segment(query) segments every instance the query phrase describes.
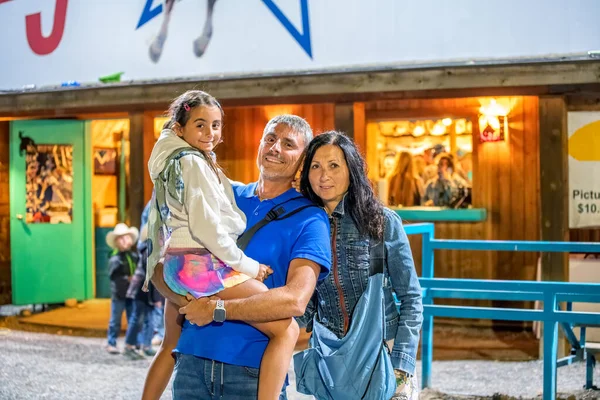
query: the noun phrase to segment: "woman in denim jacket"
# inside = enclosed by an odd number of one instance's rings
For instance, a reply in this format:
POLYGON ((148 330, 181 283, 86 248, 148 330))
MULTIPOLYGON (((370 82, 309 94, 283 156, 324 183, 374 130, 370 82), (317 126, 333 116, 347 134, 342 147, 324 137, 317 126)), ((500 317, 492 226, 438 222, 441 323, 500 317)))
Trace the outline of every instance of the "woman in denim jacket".
POLYGON ((304 315, 298 321, 312 331, 312 318, 316 312, 318 320, 341 339, 348 331, 355 306, 366 288, 369 276, 370 249, 383 238, 385 251, 385 273, 387 277, 384 290, 386 299, 386 340, 394 340, 391 356, 392 364, 395 370, 398 387, 394 399, 417 399, 418 393, 415 372, 416 357, 422 320, 422 295, 408 240, 400 218, 395 212, 385 207, 375 196, 366 174, 365 162, 354 143, 344 135, 333 130, 314 137, 308 148, 301 176, 300 187, 302 193, 321 206, 328 212, 331 226, 332 268, 330 275, 317 285, 316 291, 304 315), (394 302, 392 291, 401 303, 398 311, 394 302))

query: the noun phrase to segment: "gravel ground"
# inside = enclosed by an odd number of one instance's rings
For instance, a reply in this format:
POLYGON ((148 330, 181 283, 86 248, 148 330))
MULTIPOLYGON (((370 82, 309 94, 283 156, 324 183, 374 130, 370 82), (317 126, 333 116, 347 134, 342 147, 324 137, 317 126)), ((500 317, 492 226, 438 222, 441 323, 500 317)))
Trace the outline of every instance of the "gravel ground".
MULTIPOLYGON (((109 355, 102 348, 104 340, 99 338, 65 336, 18 331, 0 327, 0 399, 139 399, 141 388, 149 360, 131 361, 119 355, 109 355)), ((426 391, 420 398, 429 400, 438 399, 510 398, 492 395, 499 393, 504 395, 525 398, 536 398, 541 393, 542 381, 542 362, 436 361, 433 365, 433 390, 426 391)), ((564 399, 573 394, 576 399, 600 399, 600 391, 582 391, 585 375, 584 365, 580 363, 559 369, 558 388, 564 399)), ((292 384, 288 391, 289 400, 310 399, 294 392, 292 384)), ((595 384, 600 385, 600 368, 595 368, 595 384)), ((170 393, 166 393, 162 399, 171 399, 170 393)))

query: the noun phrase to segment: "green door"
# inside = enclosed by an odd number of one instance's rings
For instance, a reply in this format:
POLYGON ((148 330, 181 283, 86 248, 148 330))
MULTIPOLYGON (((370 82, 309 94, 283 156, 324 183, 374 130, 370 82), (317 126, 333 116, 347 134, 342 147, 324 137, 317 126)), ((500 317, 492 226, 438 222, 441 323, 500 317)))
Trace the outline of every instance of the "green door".
POLYGON ((93 297, 93 262, 91 257, 92 229, 90 148, 86 122, 66 120, 46 121, 16 121, 12 123, 10 135, 10 198, 11 220, 10 224, 12 284, 13 303, 17 305, 30 304, 59 303, 71 298, 81 300, 93 297))

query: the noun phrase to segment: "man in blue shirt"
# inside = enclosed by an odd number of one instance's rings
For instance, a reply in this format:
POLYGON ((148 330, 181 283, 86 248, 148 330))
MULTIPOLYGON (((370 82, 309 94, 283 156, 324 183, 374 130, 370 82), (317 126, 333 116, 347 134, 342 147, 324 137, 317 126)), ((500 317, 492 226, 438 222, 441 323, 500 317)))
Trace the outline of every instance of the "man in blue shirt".
MULTIPOLYGON (((274 272, 264 282, 270 291, 243 299, 225 301, 219 305, 220 314, 216 314, 217 303, 216 299, 200 298, 179 309, 187 317, 176 350, 176 361, 173 391, 175 399, 251 399, 257 399, 258 370, 268 339, 259 331, 243 322, 266 322, 302 316, 319 280, 329 273, 331 254, 328 217, 324 211, 316 207, 309 207, 290 217, 270 222, 255 233, 245 250, 246 255, 272 268, 274 272), (215 315, 226 318, 224 323, 212 322, 215 315)), ((280 205, 285 209, 284 215, 299 207, 311 204, 291 187, 305 148, 313 137, 310 127, 300 116, 282 115, 272 119, 266 126, 259 147, 257 162, 260 172, 259 181, 246 185, 237 184, 233 187, 237 205, 247 216, 247 227, 250 228, 263 219, 270 210, 280 205)), ((279 398, 286 399, 284 390, 279 398)))

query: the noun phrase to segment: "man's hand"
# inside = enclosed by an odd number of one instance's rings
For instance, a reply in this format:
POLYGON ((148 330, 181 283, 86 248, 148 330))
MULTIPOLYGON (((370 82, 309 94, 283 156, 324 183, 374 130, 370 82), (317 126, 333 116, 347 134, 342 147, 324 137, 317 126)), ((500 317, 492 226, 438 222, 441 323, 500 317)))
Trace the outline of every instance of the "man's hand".
POLYGON ((213 313, 215 309, 217 297, 203 297, 192 300, 185 306, 179 309, 179 313, 186 316, 185 317, 191 324, 201 326, 207 325, 213 321, 213 313))

